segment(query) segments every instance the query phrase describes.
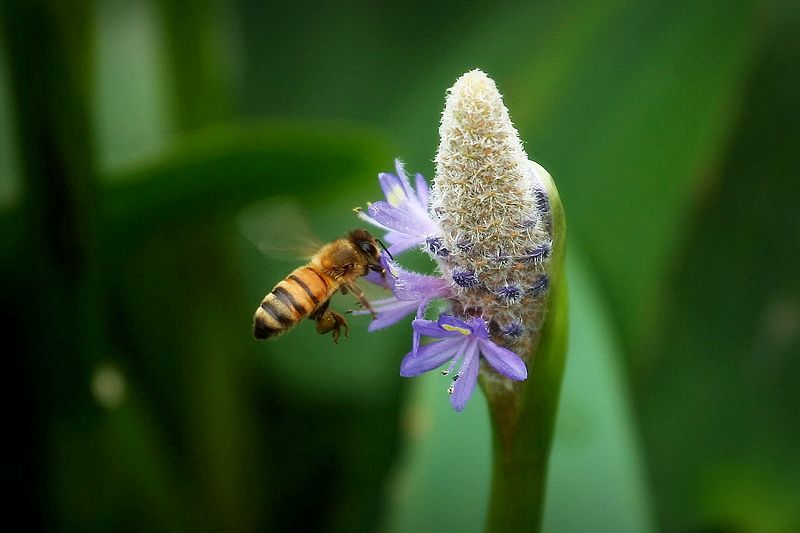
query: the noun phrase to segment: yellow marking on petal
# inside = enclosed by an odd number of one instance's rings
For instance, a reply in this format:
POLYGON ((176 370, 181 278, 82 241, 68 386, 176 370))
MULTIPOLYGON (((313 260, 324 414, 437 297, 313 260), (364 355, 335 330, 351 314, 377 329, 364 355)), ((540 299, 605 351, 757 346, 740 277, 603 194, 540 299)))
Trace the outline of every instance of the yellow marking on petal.
POLYGON ((390 191, 387 195, 387 200, 390 205, 394 207, 399 207, 406 198, 405 193, 403 189, 400 185, 395 185, 390 191))
POLYGON ((460 333, 463 335, 468 335, 471 333, 468 329, 448 324, 442 324, 441 327, 446 330, 449 331, 455 331, 460 333))

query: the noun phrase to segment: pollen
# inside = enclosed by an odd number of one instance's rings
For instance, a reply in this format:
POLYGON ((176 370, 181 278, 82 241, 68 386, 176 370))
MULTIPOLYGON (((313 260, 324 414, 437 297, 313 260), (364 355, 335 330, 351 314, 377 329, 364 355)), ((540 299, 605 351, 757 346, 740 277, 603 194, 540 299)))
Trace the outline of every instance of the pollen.
POLYGON ((405 192, 400 185, 394 185, 386 196, 387 200, 390 205, 394 207, 398 207, 405 201, 406 197, 405 192))
POLYGON ((463 335, 470 335, 471 331, 467 329, 456 326, 455 326, 448 324, 442 324, 442 328, 448 331, 450 331, 457 332, 463 335))

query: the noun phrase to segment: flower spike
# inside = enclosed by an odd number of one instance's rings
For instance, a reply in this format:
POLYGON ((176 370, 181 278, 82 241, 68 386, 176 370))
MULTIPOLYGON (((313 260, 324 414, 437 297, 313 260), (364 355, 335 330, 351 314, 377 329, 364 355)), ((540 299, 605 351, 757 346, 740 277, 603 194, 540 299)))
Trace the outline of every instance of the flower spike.
POLYGON ((494 82, 478 69, 462 75, 448 92, 440 128, 440 142, 436 157, 436 174, 431 192, 422 176, 416 174, 413 187, 400 161, 396 161, 396 174, 380 173, 379 182, 385 199, 371 204, 360 218, 387 231, 384 262, 388 275, 368 274, 367 279, 392 290, 393 296, 372 303, 378 315, 369 327, 370 331, 385 328, 414 313, 412 350, 404 357, 401 367, 402 376, 417 375, 450 362, 445 374, 455 373, 451 401, 457 412, 464 408, 480 375, 497 385, 497 390, 510 390, 507 380, 520 381, 527 378, 527 366, 540 336, 550 294, 551 266, 555 257, 563 257, 563 242, 553 218, 563 215, 550 175, 538 164, 529 160, 494 82), (391 256, 414 247, 424 249, 437 264, 438 277, 403 271, 391 256), (427 307, 433 299, 445 299, 451 308, 436 321, 424 319, 427 307), (442 340, 421 346, 422 335, 442 340))
POLYGON ((548 457, 566 352, 568 312, 564 265, 566 230, 564 210, 553 180, 543 167, 529 159, 494 81, 478 69, 462 74, 448 91, 439 131, 440 141, 435 160, 436 170, 430 194, 423 178, 417 174, 415 191, 399 162, 396 174, 381 174, 379 180, 386 200, 371 205, 361 218, 384 229, 391 254, 418 246, 437 264, 437 277, 405 272, 392 262, 393 275, 376 281, 393 291, 392 297, 377 303, 378 316, 369 329, 383 327, 415 312, 412 349, 401 359, 400 374, 407 378, 437 369, 452 379, 448 388, 452 409, 462 412, 480 382, 492 421, 494 459, 487 531, 539 531, 548 457), (443 298, 450 309, 433 321, 423 317, 432 298, 443 298), (421 345, 421 336, 434 339, 421 345))

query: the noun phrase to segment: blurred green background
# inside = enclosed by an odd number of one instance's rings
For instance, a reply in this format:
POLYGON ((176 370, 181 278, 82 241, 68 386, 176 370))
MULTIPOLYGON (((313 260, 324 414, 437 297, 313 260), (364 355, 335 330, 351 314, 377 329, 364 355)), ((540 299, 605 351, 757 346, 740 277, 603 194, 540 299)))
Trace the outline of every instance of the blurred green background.
POLYGON ((399 360, 410 346, 407 326, 367 335, 365 318, 352 318, 351 338, 335 346, 306 323, 279 341, 261 345, 251 339, 251 315, 265 293, 298 263, 263 257, 237 230, 236 216, 245 206, 276 196, 295 195, 323 239, 333 239, 357 224, 349 209, 379 198, 376 173, 392 169, 396 155, 430 178, 445 90, 465 71, 479 66, 495 79, 531 156, 550 170, 561 192, 569 222, 570 347, 551 463, 544 531, 800 531, 800 225, 800 5, 790 1, 595 2, 320 2, 292 5, 251 0, 3 1, 0 5, 0 243, 9 423, 4 481, 12 488, 4 521, 57 530, 188 530, 480 531, 486 511, 490 445, 485 401, 477 394, 461 415, 449 410, 445 382, 433 375, 407 381, 398 376, 399 360))

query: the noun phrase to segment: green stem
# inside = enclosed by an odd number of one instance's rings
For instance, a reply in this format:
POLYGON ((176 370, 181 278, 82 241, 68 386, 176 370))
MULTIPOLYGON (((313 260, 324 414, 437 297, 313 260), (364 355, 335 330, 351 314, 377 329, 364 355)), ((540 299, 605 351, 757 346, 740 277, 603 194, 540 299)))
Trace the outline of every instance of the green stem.
POLYGON ((551 313, 538 348, 530 382, 509 391, 494 391, 487 394, 493 426, 493 447, 492 486, 486 531, 538 531, 541 521, 548 461, 554 426, 561 381, 565 362, 567 286, 563 283, 553 288, 551 313))
POLYGON ((89 397, 85 387, 68 391, 69 384, 83 383, 98 349, 98 338, 103 335, 96 315, 100 312, 102 295, 99 265, 97 194, 95 156, 89 111, 90 77, 92 2, 24 1, 0 2, 0 18, 4 23, 2 34, 8 59, 21 174, 24 185, 22 199, 25 269, 29 289, 25 297, 33 300, 24 307, 36 329, 28 333, 39 359, 38 376, 53 379, 42 389, 50 393, 53 411, 61 414, 81 412, 78 406, 89 397))
MULTIPOLYGON (((13 322, 7 323, 22 342, 11 358, 20 368, 9 371, 16 381, 23 383, 28 396, 18 407, 27 411, 26 431, 16 437, 17 443, 27 454, 21 469, 24 479, 10 481, 14 486, 32 486, 25 496, 29 501, 11 507, 18 511, 33 510, 30 520, 21 520, 33 529, 70 529, 75 513, 64 496, 84 493, 79 480, 52 466, 65 434, 96 427, 101 421, 87 385, 96 361, 109 352, 104 339, 103 301, 105 296, 99 261, 96 170, 90 116, 92 8, 91 1, 10 0, 0 2, 2 48, 6 55, 20 174, 23 184, 20 211, 17 282, 8 284, 9 300, 5 306, 14 310, 13 322)), ((71 464, 78 464, 80 459, 70 456, 71 464)))
POLYGON ((536 347, 528 359, 529 377, 525 382, 512 383, 510 388, 483 383, 492 422, 493 445, 492 484, 486 528, 489 532, 538 531, 541 526, 549 454, 553 436, 559 395, 565 364, 568 327, 568 295, 564 265, 566 229, 564 214, 555 186, 550 182, 548 189, 552 206, 554 245, 550 274, 551 282, 545 318, 536 347))

